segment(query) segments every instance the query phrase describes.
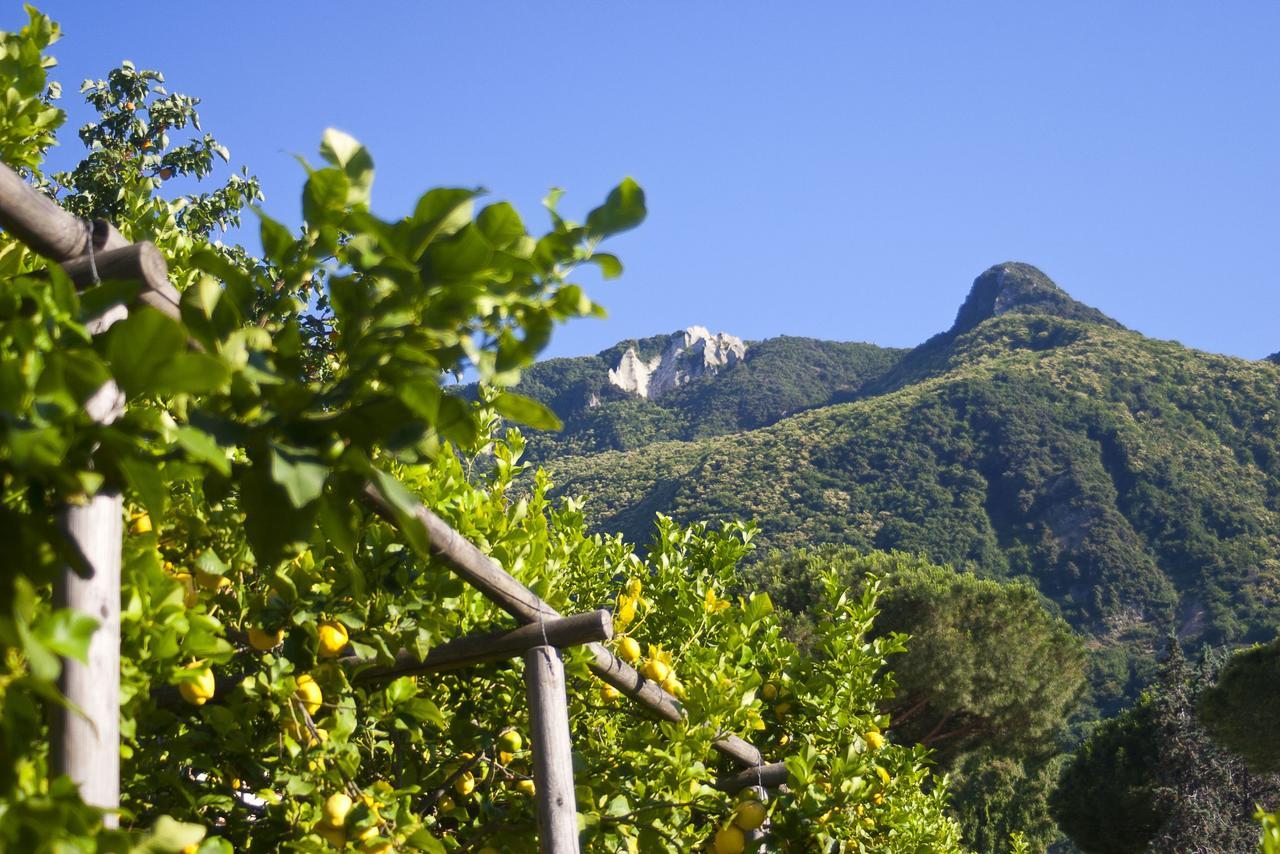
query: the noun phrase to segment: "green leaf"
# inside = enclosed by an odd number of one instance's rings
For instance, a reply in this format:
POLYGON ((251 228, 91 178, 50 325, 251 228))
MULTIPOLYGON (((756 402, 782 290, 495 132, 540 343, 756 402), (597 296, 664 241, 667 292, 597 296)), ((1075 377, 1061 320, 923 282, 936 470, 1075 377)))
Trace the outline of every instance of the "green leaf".
POLYGON ((130 456, 117 459, 117 464, 126 481, 136 494, 147 511, 158 520, 162 518, 166 508, 168 492, 164 477, 156 463, 130 456))
POLYGON ((77 660, 82 663, 86 663, 88 650, 93 634, 99 626, 99 621, 87 614, 69 609, 60 609, 47 615, 33 626, 33 636, 47 649, 59 655, 77 660))
POLYGON ((260 237, 263 247, 264 254, 267 259, 280 263, 285 262, 295 244, 295 238, 284 225, 270 218, 260 211, 257 211, 260 221, 260 237))
POLYGON ((312 228, 335 222, 339 219, 346 207, 350 188, 350 183, 345 173, 335 167, 313 171, 304 186, 303 199, 303 212, 306 221, 312 228))
POLYGON ((592 210, 587 217, 586 226, 594 236, 606 237, 636 227, 644 220, 646 213, 644 192, 634 180, 628 177, 610 192, 603 205, 592 210))
POLYGON ((176 442, 193 459, 207 464, 224 476, 231 476, 231 465, 224 452, 211 435, 193 426, 183 425, 176 430, 176 442))
POLYGON ((502 201, 485 207, 476 218, 476 225, 481 234, 496 248, 505 250, 527 236, 524 224, 512 205, 502 201))
POLYGON ((120 387, 131 397, 152 392, 172 360, 185 349, 186 337, 180 324, 155 310, 143 307, 133 310, 128 317, 114 324, 106 334, 105 356, 120 387))
POLYGON ((537 400, 513 392, 503 391, 491 402, 496 411, 510 419, 540 430, 560 430, 563 424, 553 411, 537 400))
POLYGON ((325 160, 342 169, 348 179, 349 187, 346 199, 347 204, 368 204, 374 173, 373 159, 367 149, 351 136, 339 130, 329 128, 324 133, 320 151, 325 160))
POLYGON ((615 255, 607 253, 593 253, 589 260, 597 265, 600 269, 602 277, 607 280, 616 278, 622 275, 623 271, 623 266, 621 262, 615 255))
POLYGON ((272 442, 271 451, 271 475, 273 480, 283 487, 292 505, 298 509, 311 503, 321 495, 329 469, 319 455, 311 449, 295 448, 272 442))

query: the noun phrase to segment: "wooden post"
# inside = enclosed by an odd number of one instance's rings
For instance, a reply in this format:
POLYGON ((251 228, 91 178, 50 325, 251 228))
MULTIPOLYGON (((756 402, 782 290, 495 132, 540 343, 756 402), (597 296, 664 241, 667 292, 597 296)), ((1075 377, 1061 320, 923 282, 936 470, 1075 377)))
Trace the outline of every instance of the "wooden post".
POLYGON ((534 647, 524 654, 527 695, 529 705, 538 819, 539 848, 542 854, 578 854, 579 846, 565 677, 562 658, 558 649, 550 645, 534 647))
MULTIPOLYGON (((54 587, 54 607, 71 609, 93 616, 100 624, 91 639, 86 663, 64 658, 58 687, 77 711, 60 706, 53 709, 50 723, 52 776, 67 775, 78 785, 84 802, 111 811, 119 806, 120 733, 119 729, 120 689, 120 598, 123 503, 119 490, 103 489, 84 504, 65 507, 61 515, 65 533, 83 558, 88 570, 83 576, 71 567, 64 567, 54 587)), ((106 383, 85 404, 86 413, 100 424, 110 424, 124 412, 124 395, 113 381, 106 383)), ((116 309, 89 325, 96 334, 125 312, 116 309)), ((118 817, 112 811, 103 816, 105 827, 116 827, 118 817)))
MULTIPOLYGON (((78 786, 85 802, 110 811, 119 806, 119 664, 122 497, 117 490, 105 489, 82 504, 67 505, 58 515, 69 540, 84 560, 83 572, 67 566, 54 584, 54 606, 74 609, 94 617, 100 625, 91 639, 86 664, 64 659, 59 686, 74 710, 58 706, 51 713, 51 775, 68 775, 78 786)), ((0 225, 40 255, 63 265, 81 288, 104 276, 140 278, 148 301, 171 303, 170 311, 176 311, 176 292, 168 282, 164 258, 148 243, 133 249, 116 229, 104 221, 85 223, 27 184, 15 171, 0 163, 0 225), (163 288, 162 297, 153 296, 152 288, 163 288)), ((123 413, 124 396, 114 382, 108 382, 85 402, 86 413, 99 424, 110 424, 123 413)), ((114 306, 87 324, 90 334, 99 334, 128 314, 124 306, 114 306)), ((103 820, 107 827, 116 827, 117 817, 109 811, 103 820)))

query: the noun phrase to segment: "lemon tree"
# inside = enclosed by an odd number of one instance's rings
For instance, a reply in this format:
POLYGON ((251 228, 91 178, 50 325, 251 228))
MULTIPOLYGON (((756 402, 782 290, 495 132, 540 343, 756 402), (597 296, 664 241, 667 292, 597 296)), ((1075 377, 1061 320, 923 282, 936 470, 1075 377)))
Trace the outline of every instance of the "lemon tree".
POLYGON ((109 216, 128 238, 153 240, 165 254, 183 302, 179 321, 142 307, 95 340, 84 321, 131 291, 111 281, 77 293, 62 274, 7 235, 0 235, 0 534, 6 544, 0 634, 0 847, 16 850, 276 851, 534 850, 535 808, 520 660, 427 677, 357 682, 349 656, 389 664, 401 649, 422 656, 443 640, 509 623, 495 607, 436 563, 409 515, 420 500, 563 613, 613 607, 620 654, 680 701, 688 716, 678 724, 651 721, 588 672, 582 649, 567 653, 582 843, 589 851, 742 850, 750 831, 764 827, 778 850, 812 851, 838 842, 883 851, 956 850, 956 826, 944 816, 945 782, 930 779, 925 750, 885 742, 886 658, 902 648, 899 636, 868 640, 879 590, 872 580, 853 598, 830 577, 813 651, 803 654, 784 638, 768 597, 741 588, 737 567, 752 547, 750 526, 680 526, 660 517, 646 550, 587 530, 580 500, 552 497, 549 477, 522 464, 523 438, 508 423, 555 427, 554 414, 510 390, 560 321, 601 312, 571 277, 585 263, 615 277, 622 268, 598 243, 644 218, 644 193, 628 179, 578 223, 548 199, 550 229, 533 235, 513 208, 466 187, 429 190, 401 217, 385 220, 372 214, 373 156, 351 137, 329 131, 301 190, 302 227, 293 229, 258 214, 261 256, 213 241, 259 194, 245 171, 204 193, 168 195, 172 178, 212 180, 229 153, 199 128, 196 100, 166 91, 159 74, 125 65, 83 89, 101 117, 83 132, 94 148, 80 168, 55 176, 40 168, 62 118, 47 76, 57 27, 33 9, 23 30, 4 34, 0 61, 11 89, 0 107, 0 156, 82 216, 109 216), (42 706, 56 703, 60 656, 83 657, 95 621, 52 607, 50 581, 65 562, 75 563, 49 510, 111 485, 124 489, 128 506, 122 582, 122 830, 106 832, 66 779, 50 781, 42 706), (722 792, 712 784, 731 771, 711 745, 726 734, 743 735, 788 765, 788 789, 765 803, 722 792), (113 425, 95 425, 81 411, 84 399, 109 378, 127 393, 128 413, 113 425), (360 495, 371 482, 393 509, 399 526, 364 511, 360 495), (446 379, 466 372, 480 379, 480 399, 463 398, 446 379))

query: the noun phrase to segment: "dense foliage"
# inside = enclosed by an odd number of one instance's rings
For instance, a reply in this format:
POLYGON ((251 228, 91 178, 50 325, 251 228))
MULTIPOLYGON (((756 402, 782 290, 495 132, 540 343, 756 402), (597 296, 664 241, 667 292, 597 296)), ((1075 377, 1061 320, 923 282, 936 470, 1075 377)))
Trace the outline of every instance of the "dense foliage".
POLYGON ((158 191, 175 175, 203 179, 227 152, 207 134, 173 146, 168 133, 197 125, 196 100, 162 90, 159 74, 125 65, 84 90, 102 118, 81 132, 92 153, 66 176, 41 173, 42 155, 63 115, 51 106, 44 53, 58 29, 33 9, 26 29, 1 35, 10 95, 0 113, 0 154, 78 213, 110 215, 126 237, 156 242, 183 297, 180 321, 139 306, 102 337, 90 337, 85 321, 134 294, 126 283, 101 283, 78 294, 62 273, 6 234, 0 238, 0 533, 6 545, 0 637, 0 846, 8 850, 264 851, 533 850, 534 813, 520 661, 431 677, 360 681, 361 669, 506 620, 492 604, 443 570, 408 516, 421 500, 560 610, 615 607, 619 651, 682 703, 688 718, 674 725, 639 717, 587 672, 582 651, 568 652, 580 827, 589 851, 742 850, 742 828, 767 817, 777 850, 818 851, 843 840, 869 851, 959 851, 957 827, 944 816, 945 783, 931 780, 924 748, 886 743, 887 657, 903 649, 899 636, 867 637, 877 613, 875 580, 851 595, 834 575, 823 582, 823 614, 805 651, 784 637, 767 594, 731 595, 753 531, 741 524, 683 526, 661 518, 643 559, 621 539, 589 533, 580 501, 549 498, 550 480, 522 464, 523 438, 496 430, 500 417, 546 428, 556 420, 544 406, 507 390, 546 342, 554 323, 599 311, 568 276, 583 262, 621 270, 596 244, 644 218, 643 192, 628 179, 579 225, 551 209, 551 230, 535 237, 506 203, 473 210, 477 190, 432 189, 404 217, 386 221, 370 213, 373 158, 355 139, 329 131, 302 190, 303 227, 295 231, 259 215, 263 258, 208 242, 211 230, 231 225, 258 189, 246 172, 205 194, 166 199, 158 191), (94 620, 52 607, 51 581, 71 553, 52 510, 107 488, 123 489, 129 509, 122 587, 122 830, 105 832, 66 778, 51 780, 43 709, 56 702, 61 656, 83 658, 94 620), (765 806, 741 806, 710 784, 728 769, 710 747, 729 732, 749 737, 789 769, 788 787, 765 806), (81 410, 85 399, 110 379, 127 394, 128 414, 111 425, 93 424, 81 410), (453 393, 445 377, 473 371, 484 387, 475 401, 453 393), (360 497, 369 483, 393 509, 394 524, 364 510, 360 497))
POLYGON ((1280 775, 1258 775, 1249 772, 1240 758, 1213 743, 1195 717, 1197 698, 1214 680, 1221 663, 1210 655, 1197 663, 1188 662, 1174 642, 1157 680, 1132 708, 1100 725, 1065 768, 1051 805, 1062 829, 1085 851, 1112 854, 1152 850, 1198 852, 1245 851, 1257 847, 1258 829, 1253 819, 1259 805, 1273 805, 1280 801, 1280 775))
POLYGON ((1200 697, 1199 714, 1202 724, 1215 741, 1242 756, 1253 771, 1260 773, 1280 773, 1280 639, 1264 646, 1258 646, 1241 652, 1234 656, 1223 669, 1216 684, 1205 689, 1200 697))
POLYGON ((1021 832, 1027 844, 1040 851, 1058 835, 1047 810, 1055 760, 1061 750, 1067 723, 1078 706, 1085 675, 1084 646, 1062 619, 1051 614, 1033 588, 1024 582, 998 583, 901 553, 860 553, 848 547, 828 546, 784 555, 771 555, 750 568, 747 578, 769 592, 785 614, 789 632, 803 645, 822 609, 820 580, 833 571, 854 590, 868 574, 884 580, 874 631, 880 635, 903 634, 909 638, 908 650, 893 666, 899 690, 885 708, 893 722, 890 735, 898 743, 919 743, 932 748, 941 768, 954 774, 953 803, 967 844, 977 851, 1004 851, 1012 833, 1021 832))

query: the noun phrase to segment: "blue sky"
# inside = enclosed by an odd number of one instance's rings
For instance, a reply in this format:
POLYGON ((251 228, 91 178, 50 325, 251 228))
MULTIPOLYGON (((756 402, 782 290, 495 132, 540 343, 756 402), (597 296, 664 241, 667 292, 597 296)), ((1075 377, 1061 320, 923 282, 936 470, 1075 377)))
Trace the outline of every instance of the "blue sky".
MULTIPOLYGON (((1038 265, 1070 293, 1146 334, 1253 359, 1280 347, 1280 3, 1123 3, 574 2, 116 3, 110 14, 83 0, 49 0, 40 7, 64 25, 65 37, 54 49, 73 122, 84 121, 75 92, 84 76, 99 77, 122 58, 165 71, 172 89, 201 97, 204 123, 264 180, 269 213, 296 222, 302 174, 293 154, 313 155, 325 126, 341 127, 370 146, 378 168, 374 205, 384 217, 406 212, 419 192, 436 185, 482 185, 517 204, 532 226, 545 223, 537 202, 551 185, 566 188, 565 213, 582 215, 623 175, 634 175, 647 190, 651 217, 641 228, 612 241, 628 270, 619 282, 586 283, 611 314, 607 321, 581 321, 561 330, 547 355, 593 353, 618 340, 699 324, 754 339, 786 334, 910 346, 949 326, 973 278, 992 263, 1019 259, 1038 265)), ((67 132, 61 157, 76 154, 79 143, 67 132)))

